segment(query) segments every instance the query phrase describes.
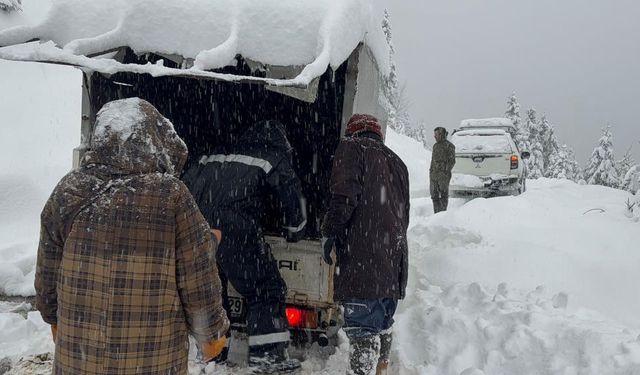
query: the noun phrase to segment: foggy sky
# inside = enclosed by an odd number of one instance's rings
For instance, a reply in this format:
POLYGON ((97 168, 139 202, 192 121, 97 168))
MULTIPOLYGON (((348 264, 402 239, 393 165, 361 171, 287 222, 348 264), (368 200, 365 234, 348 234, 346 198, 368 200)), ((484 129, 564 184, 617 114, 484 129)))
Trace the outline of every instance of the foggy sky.
POLYGON ((634 158, 640 163, 640 119, 638 115, 640 92, 640 0, 404 0, 376 0, 379 6, 388 8, 391 14, 396 57, 401 82, 405 83, 411 106, 412 118, 424 121, 428 127, 440 125, 450 128, 457 126, 462 119, 469 118, 502 116, 506 108, 506 99, 514 90, 519 98, 523 119, 527 108, 534 107, 540 114, 545 113, 555 128, 560 141, 573 147, 580 162, 584 165, 601 135, 601 128, 608 123, 613 127, 614 143, 617 159, 632 145, 634 158))

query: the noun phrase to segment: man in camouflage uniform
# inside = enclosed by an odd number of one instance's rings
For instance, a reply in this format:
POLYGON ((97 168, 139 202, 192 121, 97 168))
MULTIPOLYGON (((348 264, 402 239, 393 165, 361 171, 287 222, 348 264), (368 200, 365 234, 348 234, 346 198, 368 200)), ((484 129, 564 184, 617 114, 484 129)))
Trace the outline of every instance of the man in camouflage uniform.
POLYGON ((430 191, 435 213, 446 211, 448 205, 449 185, 451 178, 451 172, 456 160, 455 157, 455 146, 447 140, 448 133, 445 128, 441 127, 434 128, 434 135, 436 142, 433 147, 431 164, 430 169, 430 191))

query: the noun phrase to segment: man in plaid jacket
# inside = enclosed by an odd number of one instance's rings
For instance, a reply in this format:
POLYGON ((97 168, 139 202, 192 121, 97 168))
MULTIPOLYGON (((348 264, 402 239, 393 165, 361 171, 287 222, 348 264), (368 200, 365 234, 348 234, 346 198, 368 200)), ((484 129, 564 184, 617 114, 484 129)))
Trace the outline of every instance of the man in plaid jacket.
POLYGON ((55 343, 54 374, 65 375, 116 374, 125 375, 186 374, 190 334, 200 343, 205 359, 214 357, 223 349, 228 322, 221 304, 221 289, 214 254, 217 243, 187 188, 178 178, 187 156, 186 146, 174 131, 173 125, 148 102, 136 98, 110 102, 99 112, 88 151, 79 168, 66 175, 55 188, 42 213, 36 275, 37 307, 45 321, 51 325, 55 343))

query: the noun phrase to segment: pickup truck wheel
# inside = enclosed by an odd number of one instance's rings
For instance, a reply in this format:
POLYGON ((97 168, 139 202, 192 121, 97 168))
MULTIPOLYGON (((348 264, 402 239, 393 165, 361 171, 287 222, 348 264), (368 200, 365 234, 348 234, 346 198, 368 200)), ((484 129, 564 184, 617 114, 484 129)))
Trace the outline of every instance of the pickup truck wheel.
POLYGON ((519 194, 521 194, 525 192, 526 190, 526 179, 523 179, 523 180, 519 189, 519 194))

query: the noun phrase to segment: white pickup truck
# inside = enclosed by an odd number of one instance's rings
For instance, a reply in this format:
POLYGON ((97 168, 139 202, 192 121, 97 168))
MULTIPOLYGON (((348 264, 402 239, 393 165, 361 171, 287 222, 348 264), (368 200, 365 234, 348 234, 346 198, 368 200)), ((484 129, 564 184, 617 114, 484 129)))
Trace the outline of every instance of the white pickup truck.
POLYGON ((453 169, 450 187, 450 196, 455 197, 509 195, 518 195, 526 190, 526 165, 523 159, 530 157, 528 152, 518 150, 517 146, 513 139, 515 129, 509 119, 482 119, 478 120, 466 120, 462 122, 460 129, 455 131, 450 140, 456 147, 456 163, 453 169))

